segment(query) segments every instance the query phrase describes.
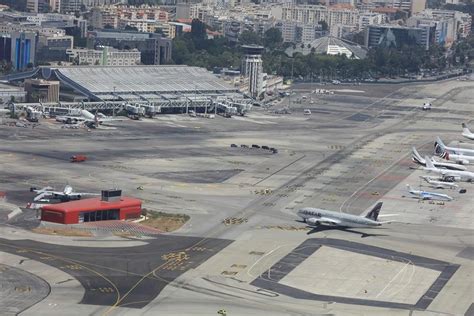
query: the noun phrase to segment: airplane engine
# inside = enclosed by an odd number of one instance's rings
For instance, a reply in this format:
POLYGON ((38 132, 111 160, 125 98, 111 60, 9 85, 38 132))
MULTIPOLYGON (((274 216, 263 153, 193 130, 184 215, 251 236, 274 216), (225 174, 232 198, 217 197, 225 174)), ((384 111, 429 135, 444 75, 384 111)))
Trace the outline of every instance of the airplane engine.
POLYGON ((464 159, 460 159, 455 162, 462 165, 470 164, 469 163, 469 161, 464 159))
POLYGON ((442 181, 447 182, 451 182, 460 181, 461 179, 461 177, 457 176, 446 176, 442 178, 442 181))
POLYGON ((34 190, 38 189, 35 187, 31 187, 30 190, 30 192, 34 192, 34 190))
POLYGON ((313 218, 308 218, 307 220, 306 218, 306 223, 311 226, 316 226, 320 223, 319 222, 317 219, 313 218))

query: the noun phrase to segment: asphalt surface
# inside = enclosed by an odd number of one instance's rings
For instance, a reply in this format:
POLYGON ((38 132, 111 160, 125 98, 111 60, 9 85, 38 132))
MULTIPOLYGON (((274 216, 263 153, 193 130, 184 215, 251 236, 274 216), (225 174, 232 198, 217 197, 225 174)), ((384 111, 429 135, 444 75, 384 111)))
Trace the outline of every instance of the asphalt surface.
MULTIPOLYGON (((470 292, 465 260, 471 260, 472 230, 447 227, 442 220, 409 226, 404 223, 377 231, 354 230, 336 231, 323 229, 307 233, 302 223, 296 222, 295 211, 302 206, 314 206, 358 215, 379 200, 396 199, 397 205, 381 213, 397 213, 397 209, 418 209, 420 205, 393 196, 393 190, 413 173, 408 150, 414 145, 424 153, 431 153, 434 135, 441 132, 449 140, 459 136, 461 120, 472 116, 474 110, 469 107, 471 86, 459 87, 448 82, 431 87, 420 85, 329 87, 346 90, 330 95, 311 95, 314 103, 295 104, 296 97, 309 96, 309 91, 297 91, 291 102, 291 115, 279 115, 272 112, 290 103, 288 98, 268 110, 256 109, 246 117, 206 119, 164 116, 151 120, 119 122, 113 129, 107 128, 92 131, 59 129, 57 124, 46 122, 35 128, 0 127, 0 154, 6 170, 0 173, 0 190, 9 192, 13 202, 24 203, 30 198, 20 193, 32 186, 50 185, 59 189, 69 183, 77 190, 92 191, 119 185, 126 194, 141 198, 148 209, 188 214, 192 219, 175 234, 144 240, 147 245, 118 247, 94 247, 106 239, 77 241, 83 246, 70 246, 76 241, 55 236, 44 243, 6 235, 0 246, 3 252, 33 259, 64 271, 79 281, 85 291, 79 307, 71 303, 67 306, 79 314, 103 312, 86 306, 106 306, 105 311, 122 311, 118 307, 131 307, 126 312, 136 314, 156 313, 165 309, 169 314, 184 315, 195 313, 214 314, 218 308, 228 306, 235 314, 253 312, 276 314, 303 314, 388 311, 392 308, 412 309, 463 314, 473 299, 453 296, 452 291, 470 292), (398 254, 415 261, 422 267, 425 261, 442 266, 442 280, 433 283, 437 296, 414 304, 355 300, 342 296, 321 296, 275 282, 270 284, 261 278, 255 278, 288 263, 297 268, 306 257, 290 253, 307 238, 332 238, 350 248, 353 252, 369 250, 379 254, 379 258, 398 254), (278 149, 280 153, 229 147, 233 143, 267 145, 278 149), (69 164, 69 155, 85 153, 91 158, 83 164, 69 164), (426 100, 433 101, 433 111, 425 112, 418 108, 426 100), (303 109, 311 109, 312 115, 304 116, 303 109), (448 280, 453 285, 445 288, 443 280, 448 280), (291 297, 307 299, 302 304, 291 297)), ((19 227, 33 228, 33 214, 26 214, 9 223, 19 227)), ((444 210, 433 206, 427 214, 420 212, 420 222, 432 214, 442 218, 444 210)), ((39 303, 30 312, 51 313, 49 306, 39 303)), ((460 208, 453 207, 445 211, 456 217, 460 208)), ((289 267, 281 269, 281 277, 291 272, 289 267)), ((469 203, 467 197, 458 203, 469 203)))
MULTIPOLYGON (((141 308, 149 303, 170 283, 188 270, 194 268, 229 244, 232 241, 225 240, 170 236, 161 236, 156 239, 150 240, 148 245, 128 248, 106 248, 58 246, 29 240, 10 241, 5 239, 0 239, 0 250, 12 254, 20 253, 24 257, 38 261, 62 270, 78 280, 85 289, 85 294, 80 303, 85 304, 111 306, 125 306, 129 308, 141 308)), ((38 281, 24 280, 25 284, 39 288, 38 281)), ((0 300, 4 305, 16 305, 9 301, 0 300)), ((12 276, 16 280, 16 275, 12 276)))
POLYGON ((313 238, 305 241, 268 270, 261 274, 260 277, 253 281, 252 285, 275 292, 293 297, 299 299, 313 300, 351 304, 379 307, 413 310, 425 310, 442 290, 459 267, 459 265, 410 254, 348 241, 335 239, 325 239, 313 238), (283 278, 302 262, 318 250, 322 246, 327 246, 389 260, 399 261, 405 263, 409 261, 412 265, 431 269, 442 272, 421 298, 414 305, 392 302, 386 302, 378 300, 367 300, 336 296, 320 295, 307 292, 278 283, 283 278))

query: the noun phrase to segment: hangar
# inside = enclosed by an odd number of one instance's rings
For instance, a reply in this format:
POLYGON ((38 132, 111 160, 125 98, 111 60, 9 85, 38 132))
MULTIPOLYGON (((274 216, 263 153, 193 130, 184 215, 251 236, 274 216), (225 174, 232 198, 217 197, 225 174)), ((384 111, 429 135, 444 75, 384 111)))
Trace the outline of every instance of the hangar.
POLYGON ((109 220, 123 220, 141 217, 141 200, 129 197, 121 197, 118 199, 110 201, 106 201, 98 197, 96 198, 91 198, 44 206, 41 209, 41 220, 46 221, 64 224, 75 224, 79 223, 109 220))

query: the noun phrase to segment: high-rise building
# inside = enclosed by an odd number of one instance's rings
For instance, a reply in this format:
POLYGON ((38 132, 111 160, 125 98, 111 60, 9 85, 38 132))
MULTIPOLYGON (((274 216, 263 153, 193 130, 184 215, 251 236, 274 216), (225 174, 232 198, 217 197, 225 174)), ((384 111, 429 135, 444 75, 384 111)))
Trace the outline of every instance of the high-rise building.
POLYGON ((11 37, 8 35, 0 35, 0 61, 11 61, 11 50, 12 52, 11 46, 12 42, 11 41, 11 37))
POLYGON ((282 34, 283 42, 298 43, 305 43, 310 42, 320 37, 324 36, 328 32, 322 31, 322 26, 319 24, 305 24, 300 22, 288 21, 280 21, 274 26, 280 30, 282 34))
POLYGON ((25 32, 15 31, 11 33, 11 61, 15 70, 19 71, 23 71, 27 68, 28 64, 35 64, 35 55, 37 40, 37 33, 33 32, 25 32))
POLYGON ((386 16, 383 14, 371 12, 364 12, 359 15, 358 29, 361 31, 365 29, 368 25, 381 24, 385 22, 386 22, 386 16))
POLYGON ((299 22, 306 24, 316 24, 324 20, 328 24, 329 28, 333 25, 337 24, 350 25, 357 25, 359 20, 359 10, 346 8, 329 8, 325 6, 317 5, 286 5, 282 7, 282 20, 299 22))
POLYGON ((71 12, 80 11, 82 4, 83 6, 82 0, 61 0, 60 5, 60 12, 63 13, 67 13, 71 12))
POLYGON ((242 47, 245 53, 242 63, 241 72, 244 77, 248 78, 249 82, 249 93, 251 97, 257 99, 263 90, 263 71, 262 54, 264 50, 264 47, 255 45, 247 45, 242 47))
POLYGON ((141 63, 147 65, 156 65, 165 64, 171 60, 172 48, 172 43, 171 39, 162 37, 161 34, 120 31, 94 31, 88 32, 88 48, 95 48, 99 46, 109 46, 120 50, 124 50, 134 48, 138 49, 141 53, 141 63))
POLYGON ((407 27, 395 25, 368 25, 366 33, 366 47, 370 48, 375 47, 390 47, 399 48, 405 45, 420 46, 428 50, 431 43, 429 42, 431 29, 428 27, 407 27))
POLYGON ((96 50, 83 48, 69 49, 67 53, 71 61, 81 65, 87 64, 88 65, 98 65, 121 66, 128 66, 140 64, 141 57, 141 53, 137 49, 122 51, 109 47, 102 47, 96 50))
POLYGON ((27 0, 26 6, 27 4, 27 10, 30 12, 36 12, 34 13, 43 12, 47 12, 49 11, 50 1, 48 0, 27 0))
POLYGON ((415 14, 419 12, 424 10, 426 6, 426 0, 411 0, 411 4, 410 11, 411 14, 415 14))
POLYGON ((43 13, 50 12, 60 12, 60 10, 61 0, 27 0, 26 4, 27 6, 27 10, 30 12, 40 13, 43 12, 43 13))

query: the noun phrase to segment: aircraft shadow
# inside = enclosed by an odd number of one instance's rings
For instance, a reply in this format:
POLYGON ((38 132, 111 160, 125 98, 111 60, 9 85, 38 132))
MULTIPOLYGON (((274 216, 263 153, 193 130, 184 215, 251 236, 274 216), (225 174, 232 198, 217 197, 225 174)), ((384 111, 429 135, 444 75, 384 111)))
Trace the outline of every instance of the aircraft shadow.
MULTIPOLYGON (((389 236, 385 234, 369 233, 367 233, 354 230, 348 227, 328 226, 320 225, 315 227, 311 226, 307 226, 311 228, 311 230, 307 232, 307 235, 309 235, 320 232, 330 230, 338 230, 356 234, 359 234, 361 238, 374 237, 376 237, 389 236)), ((296 221, 297 222, 302 223, 306 223, 305 222, 297 220, 296 221)), ((378 230, 384 228, 377 228, 378 230)))

